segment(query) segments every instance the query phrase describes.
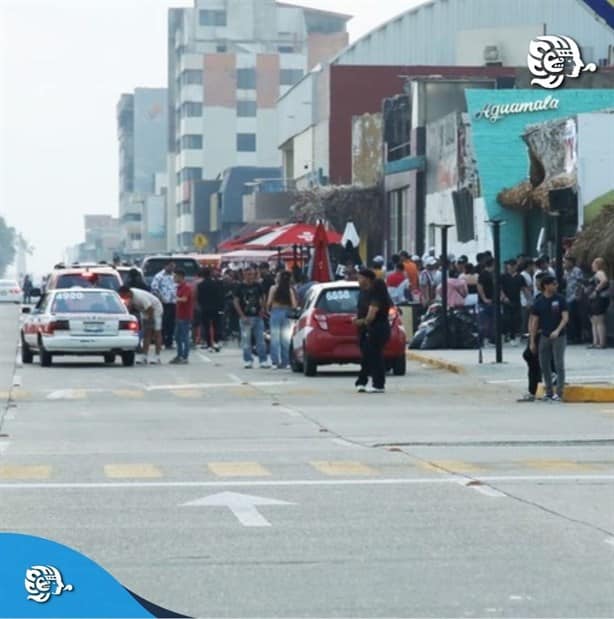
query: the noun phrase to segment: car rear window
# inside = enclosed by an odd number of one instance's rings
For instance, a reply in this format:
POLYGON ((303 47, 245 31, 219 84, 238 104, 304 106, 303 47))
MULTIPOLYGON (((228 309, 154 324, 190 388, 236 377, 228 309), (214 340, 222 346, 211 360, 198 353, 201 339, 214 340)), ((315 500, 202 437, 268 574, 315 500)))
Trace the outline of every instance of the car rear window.
POLYGON ((127 309, 117 294, 111 291, 107 291, 101 290, 100 292, 66 291, 58 292, 54 297, 50 312, 56 314, 67 313, 74 313, 123 314, 127 313, 127 309))
POLYGON ((356 313, 358 304, 359 288, 336 288, 322 291, 316 304, 316 308, 327 313, 348 313, 352 314, 356 313))
POLYGON ((0 288, 7 289, 17 288, 19 287, 16 281, 10 280, 0 280, 0 288))
POLYGON ((87 274, 67 274, 59 276, 55 288, 59 289, 75 287, 92 288, 98 288, 119 291, 120 283, 117 276, 109 273, 105 274, 89 273, 87 274))
POLYGON ((147 259, 143 265, 143 273, 145 277, 152 278, 158 273, 163 270, 166 265, 171 261, 175 264, 176 268, 184 271, 187 278, 196 278, 201 267, 195 259, 187 258, 155 258, 153 259, 147 259))

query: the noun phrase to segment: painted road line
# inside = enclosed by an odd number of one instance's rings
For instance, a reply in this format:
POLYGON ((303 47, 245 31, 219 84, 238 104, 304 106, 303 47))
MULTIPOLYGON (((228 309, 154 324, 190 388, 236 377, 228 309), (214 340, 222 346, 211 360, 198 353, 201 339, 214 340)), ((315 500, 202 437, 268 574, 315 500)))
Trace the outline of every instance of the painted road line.
POLYGON ((21 387, 22 385, 22 379, 20 375, 14 375, 12 385, 14 387, 21 387))
POLYGON ((559 470, 566 471, 585 471, 598 470, 597 467, 590 465, 569 460, 538 459, 536 460, 527 460, 519 463, 529 468, 548 471, 555 471, 559 470))
POLYGON ((614 537, 609 537, 604 540, 606 544, 613 546, 614 546, 614 537))
POLYGON ((86 399, 87 394, 87 390, 77 389, 66 389, 64 390, 57 390, 52 392, 47 395, 46 400, 82 400, 86 399))
POLYGON ((104 473, 107 478, 116 479, 124 479, 157 478, 162 477, 162 473, 158 467, 150 464, 136 464, 109 464, 104 466, 104 473))
POLYGON ((246 527, 270 527, 271 523, 255 508, 259 506, 282 506, 293 505, 293 503, 272 499, 265 498, 230 492, 223 492, 218 494, 213 495, 185 503, 179 505, 185 507, 227 507, 235 516, 240 523, 246 527))
POLYGON ((174 396, 183 399, 190 399, 195 400, 203 398, 205 392, 201 390, 189 389, 183 389, 181 390, 174 390, 169 392, 174 396))
MULTIPOLYGON (((243 381, 239 379, 236 381, 225 383, 201 383, 181 384, 159 385, 150 385, 145 387, 146 392, 167 391, 190 389, 225 389, 231 387, 235 387, 239 385, 247 384, 247 381, 243 381)), ((253 387, 261 387, 280 386, 290 384, 288 381, 263 381, 261 382, 250 382, 249 385, 253 387)))
POLYGON ((205 363, 209 364, 213 363, 212 359, 205 355, 200 352, 197 352, 197 356, 205 363))
POLYGON ((257 462, 210 462, 208 465, 208 469, 218 477, 266 477, 271 476, 271 472, 257 462))
POLYGON ((117 397, 127 399, 139 399, 144 398, 146 392, 141 389, 119 389, 117 390, 113 390, 111 393, 117 397))
POLYGON ((234 374, 227 374, 227 377, 235 384, 241 384, 246 383, 249 381, 245 381, 241 379, 241 378, 234 374))
MULTIPOLYGON (((10 441, 4 440, 0 440, 0 455, 4 454, 8 449, 11 443, 10 441)), ((6 416, 5 419, 7 418, 6 416)))
POLYGON ((419 462, 415 465, 422 470, 443 473, 451 472, 460 473, 477 473, 483 471, 484 469, 471 463, 465 461, 447 460, 435 460, 437 461, 423 462, 419 462))
POLYGON ((0 400, 5 402, 10 400, 17 401, 21 401, 27 399, 31 396, 31 392, 20 390, 6 391, 0 391, 0 400))
POLYGON ((49 479, 52 470, 50 466, 38 465, 0 465, 0 479, 8 480, 9 479, 21 480, 34 479, 49 479))
POLYGON ((374 469, 361 463, 352 461, 315 461, 310 462, 311 466, 320 472, 326 475, 331 476, 358 475, 376 475, 379 473, 374 469))
POLYGON ((490 497, 497 498, 501 498, 506 497, 506 495, 492 487, 487 485, 485 485, 478 481, 472 481, 468 482, 464 481, 459 481, 459 485, 463 486, 463 487, 472 489, 483 495, 490 497))
MULTIPOLYGON (((93 490, 106 489, 115 490, 119 489, 178 488, 219 488, 296 487, 385 486, 440 485, 452 484, 458 485, 458 476, 441 477, 408 478, 327 479, 289 480, 198 481, 188 482, 78 482, 16 483, 0 483, 0 490, 49 489, 72 489, 93 490)), ((578 475, 528 475, 484 476, 479 478, 482 483, 514 483, 559 483, 568 482, 576 484, 580 482, 596 483, 601 482, 614 482, 614 475, 580 474, 578 475)))
POLYGON ((362 448, 366 448, 362 445, 358 445, 354 443, 352 443, 344 439, 338 438, 333 438, 335 439, 331 439, 331 442, 339 446, 346 447, 355 448, 359 447, 362 448))

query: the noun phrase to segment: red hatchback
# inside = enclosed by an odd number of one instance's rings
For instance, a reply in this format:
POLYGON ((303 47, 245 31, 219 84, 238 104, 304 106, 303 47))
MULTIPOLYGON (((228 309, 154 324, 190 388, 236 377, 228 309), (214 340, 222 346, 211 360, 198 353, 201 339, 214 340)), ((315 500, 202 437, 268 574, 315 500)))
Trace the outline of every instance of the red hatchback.
MULTIPOLYGON (((292 331, 290 358, 293 371, 302 372, 307 376, 315 376, 319 365, 334 364, 360 363, 361 357, 357 328, 351 323, 357 312, 359 292, 358 282, 334 282, 325 284, 316 284, 308 292, 304 308, 292 331)), ((393 370, 395 375, 401 376, 406 374, 406 357, 407 339, 397 308, 390 310, 391 337, 385 348, 385 356, 389 369, 393 370)))

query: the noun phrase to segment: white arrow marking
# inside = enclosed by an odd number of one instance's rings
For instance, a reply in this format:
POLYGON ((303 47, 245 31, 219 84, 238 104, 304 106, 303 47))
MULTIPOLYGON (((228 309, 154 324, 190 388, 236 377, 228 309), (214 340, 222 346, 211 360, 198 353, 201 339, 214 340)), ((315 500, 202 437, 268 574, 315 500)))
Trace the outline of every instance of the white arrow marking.
POLYGON ((47 400, 67 400, 78 399, 75 390, 71 389, 67 389, 65 390, 58 390, 54 391, 47 395, 47 400))
POLYGON ((228 507, 243 526, 250 527, 270 527, 271 523, 263 517, 255 506, 286 505, 291 505, 294 503, 231 492, 223 492, 182 504, 181 506, 196 507, 228 507))

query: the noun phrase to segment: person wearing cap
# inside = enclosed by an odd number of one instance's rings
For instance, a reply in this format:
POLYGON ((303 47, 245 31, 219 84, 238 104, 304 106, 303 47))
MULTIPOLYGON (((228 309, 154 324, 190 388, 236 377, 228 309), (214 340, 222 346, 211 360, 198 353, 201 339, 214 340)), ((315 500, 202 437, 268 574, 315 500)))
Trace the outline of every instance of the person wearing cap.
POLYGON ((372 264, 372 269, 375 273, 377 278, 385 280, 386 279, 385 260, 380 254, 373 259, 372 264))
POLYGON ((437 259, 431 256, 424 261, 425 268, 420 272, 419 283, 423 307, 428 308, 435 300, 437 287, 441 282, 441 275, 437 270, 437 259))
POLYGON ((533 318, 530 322, 530 349, 533 354, 538 354, 545 385, 545 394, 542 400, 552 402, 561 402, 564 394, 565 374, 566 327, 569 320, 568 306, 565 297, 557 292, 558 283, 555 277, 547 274, 541 279, 542 295, 535 299, 531 312, 533 318), (551 368, 553 362, 557 378, 557 394, 553 393, 553 381, 551 368), (536 338, 538 330, 542 331, 538 346, 536 338))

